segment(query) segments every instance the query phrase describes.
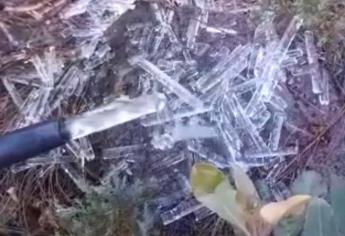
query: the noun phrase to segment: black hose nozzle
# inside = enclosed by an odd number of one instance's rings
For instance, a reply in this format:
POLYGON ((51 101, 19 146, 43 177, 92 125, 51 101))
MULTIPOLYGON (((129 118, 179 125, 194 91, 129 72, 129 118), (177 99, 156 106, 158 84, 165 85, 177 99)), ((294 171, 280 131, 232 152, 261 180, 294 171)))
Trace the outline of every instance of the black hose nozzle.
POLYGON ((52 149, 62 145, 69 141, 70 137, 69 133, 65 127, 64 119, 59 119, 59 120, 43 122, 17 130, 13 132, 0 136, 0 168, 7 167, 12 164, 16 163, 46 152, 52 149))

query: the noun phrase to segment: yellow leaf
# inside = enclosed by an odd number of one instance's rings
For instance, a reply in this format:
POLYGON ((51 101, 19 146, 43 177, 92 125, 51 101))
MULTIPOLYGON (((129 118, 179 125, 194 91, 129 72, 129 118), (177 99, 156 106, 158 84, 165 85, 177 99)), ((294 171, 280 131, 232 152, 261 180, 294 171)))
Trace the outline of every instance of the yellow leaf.
POLYGON ((242 205, 245 209, 250 209, 254 208, 258 206, 260 201, 259 196, 253 183, 249 177, 243 169, 239 166, 234 166, 233 169, 233 176, 238 193, 237 195, 237 199, 238 203, 242 205))
POLYGON ((264 221, 272 225, 276 225, 281 220, 286 217, 293 215, 296 215, 301 213, 301 209, 305 209, 306 204, 308 203, 311 198, 309 195, 296 195, 284 201, 274 203, 270 203, 263 206, 260 210, 260 217, 262 217, 264 221))
POLYGON ((225 175, 219 170, 213 166, 209 164, 205 163, 198 163, 193 166, 193 167, 191 171, 190 180, 191 185, 194 195, 198 196, 203 195, 214 192, 216 187, 223 181, 226 179, 225 175))

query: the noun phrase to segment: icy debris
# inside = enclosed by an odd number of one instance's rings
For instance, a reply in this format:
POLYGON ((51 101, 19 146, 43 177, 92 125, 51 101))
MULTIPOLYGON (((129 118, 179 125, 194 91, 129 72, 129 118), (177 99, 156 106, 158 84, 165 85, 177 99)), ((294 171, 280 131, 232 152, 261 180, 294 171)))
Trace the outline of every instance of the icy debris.
POLYGON ((298 152, 298 148, 297 146, 295 147, 287 148, 285 149, 272 151, 264 152, 259 152, 251 153, 249 152, 245 153, 245 156, 249 158, 264 158, 262 157, 270 158, 280 156, 292 156, 297 154, 298 152))
MULTIPOLYGON (((150 171, 153 172, 158 172, 163 169, 165 168, 169 168, 170 167, 175 166, 185 160, 186 160, 186 158, 184 154, 177 154, 172 155, 166 155, 165 157, 159 158, 154 158, 153 161, 152 165, 150 167, 150 171)), ((184 182, 183 185, 185 185, 184 182)))
POLYGON ((273 127, 269 137, 269 148, 274 151, 278 149, 280 140, 281 138, 281 134, 283 126, 285 120, 285 116, 282 114, 276 113, 273 118, 272 125, 273 127))
POLYGON ((157 148, 160 149, 168 149, 173 147, 175 143, 180 141, 192 139, 198 139, 213 138, 217 137, 217 134, 214 128, 209 126, 204 126, 197 124, 187 125, 183 125, 179 123, 173 127, 170 131, 161 135, 158 134, 153 137, 152 141, 152 145, 157 148))
POLYGON ((212 111, 212 107, 208 107, 204 106, 206 107, 201 107, 194 110, 185 109, 176 111, 177 112, 172 112, 167 116, 163 116, 163 117, 158 114, 146 117, 141 120, 141 124, 146 127, 148 126, 152 126, 161 124, 182 119, 185 118, 189 118, 195 116, 212 111))
POLYGON ((167 225, 176 221, 200 209, 204 206, 196 200, 192 198, 181 201, 176 207, 172 209, 161 213, 161 217, 164 225, 167 225))
POLYGON ((183 101, 187 104, 194 108, 194 107, 198 108, 203 106, 203 105, 202 101, 198 99, 198 98, 185 88, 162 71, 156 66, 144 58, 140 56, 139 56, 132 58, 128 61, 133 65, 137 65, 139 66, 147 72, 151 74, 153 78, 160 82, 167 89, 175 94, 183 101))
POLYGON ((81 166, 84 167, 86 161, 90 161, 94 159, 95 159, 95 154, 92 146, 88 138, 80 138, 82 139, 70 141, 67 145, 66 143, 66 149, 73 154, 73 156, 81 161, 81 166))
POLYGON ((309 31, 305 31, 305 39, 306 49, 308 61, 310 68, 310 72, 312 88, 313 93, 318 94, 322 93, 322 88, 321 90, 322 82, 321 73, 318 60, 318 55, 317 50, 315 45, 313 32, 309 31))
POLYGON ((137 144, 133 145, 124 146, 108 148, 103 149, 102 154, 104 159, 118 159, 122 157, 132 156, 133 155, 140 151, 144 150, 147 146, 148 145, 142 144, 137 144))

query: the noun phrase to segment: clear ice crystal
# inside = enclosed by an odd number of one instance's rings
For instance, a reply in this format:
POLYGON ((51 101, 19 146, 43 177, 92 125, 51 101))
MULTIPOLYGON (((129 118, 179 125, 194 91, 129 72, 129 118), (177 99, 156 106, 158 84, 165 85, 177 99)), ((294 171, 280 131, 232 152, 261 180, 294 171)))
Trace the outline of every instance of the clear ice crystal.
POLYGON ((175 81, 169 76, 152 63, 140 56, 137 56, 132 58, 128 61, 133 65, 137 65, 153 76, 153 78, 157 80, 158 81, 170 91, 178 96, 180 100, 185 102, 187 104, 194 108, 198 108, 203 106, 203 102, 200 100, 194 95, 184 87, 182 85, 175 81))
POLYGON ((170 210, 163 212, 161 215, 162 220, 164 225, 167 225, 172 223, 196 211, 202 208, 203 207, 201 203, 200 204, 197 200, 190 198, 192 199, 187 199, 182 201, 174 208, 170 210))
POLYGON ((273 117, 272 124, 273 127, 269 137, 269 143, 268 145, 270 149, 274 151, 278 149, 280 140, 281 138, 281 134, 285 119, 286 119, 284 115, 279 113, 275 113, 273 117))
POLYGON ((313 93, 318 94, 322 93, 322 88, 321 90, 322 82, 322 81, 320 69, 318 59, 318 55, 314 40, 314 36, 313 32, 309 31, 305 31, 305 43, 309 66, 311 67, 311 74, 310 72, 312 88, 313 93))
POLYGON ((148 146, 144 144, 136 144, 134 145, 122 146, 118 147, 106 148, 102 150, 103 159, 118 159, 123 157, 132 156, 138 152, 143 150, 148 146))
POLYGON ((330 103, 330 87, 329 89, 330 76, 329 72, 324 68, 322 70, 322 81, 321 88, 322 92, 319 96, 319 100, 320 104, 324 106, 328 106, 330 103))

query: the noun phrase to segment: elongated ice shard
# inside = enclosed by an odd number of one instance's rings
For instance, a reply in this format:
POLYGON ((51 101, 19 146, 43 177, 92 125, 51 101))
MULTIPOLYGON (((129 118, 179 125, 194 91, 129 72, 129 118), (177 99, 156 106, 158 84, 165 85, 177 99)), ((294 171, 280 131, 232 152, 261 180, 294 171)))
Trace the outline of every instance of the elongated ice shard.
POLYGON ((180 163, 186 159, 184 154, 176 154, 174 155, 166 155, 163 157, 155 158, 155 160, 151 163, 150 164, 150 171, 153 172, 157 172, 160 170, 172 167, 173 166, 175 166, 180 163))
POLYGON ((271 113, 267 110, 264 110, 260 112, 251 117, 251 119, 254 124, 259 130, 263 128, 271 117, 271 113))
POLYGON ((70 132, 72 140, 74 139, 86 136, 96 132, 99 132, 112 127, 118 125, 122 124, 152 113, 157 112, 163 109, 166 103, 164 95, 160 94, 154 94, 150 95, 143 95, 139 97, 132 99, 124 98, 115 100, 113 103, 117 108, 100 110, 100 112, 94 113, 96 112, 86 113, 66 120, 66 128, 70 132))
POLYGON ((237 35, 238 33, 238 32, 232 29, 222 28, 224 27, 218 27, 206 26, 205 29, 207 32, 217 34, 228 35, 226 34, 231 35, 237 35))
POLYGON ((306 31, 305 34, 305 41, 306 49, 308 60, 308 62, 311 68, 311 74, 310 72, 313 93, 318 94, 322 93, 322 88, 321 90, 322 85, 322 81, 320 68, 319 66, 317 49, 316 49, 314 36, 312 32, 310 31, 306 31))
POLYGON ((267 146, 260 135, 257 129, 250 119, 248 115, 245 112, 241 105, 236 96, 232 96, 232 98, 228 98, 229 100, 229 105, 230 103, 233 108, 232 109, 233 111, 238 113, 238 120, 246 129, 252 140, 258 149, 259 150, 268 150, 267 146))
POLYGON ((246 157, 251 158, 271 157, 283 156, 287 156, 294 155, 298 154, 298 147, 296 146, 297 147, 286 148, 279 150, 279 149, 274 151, 260 152, 246 152, 245 155, 246 157))
POLYGON ((285 118, 284 114, 276 113, 273 118, 272 125, 272 130, 269 136, 269 140, 268 145, 271 150, 276 150, 278 149, 281 136, 281 134, 285 118))
POLYGON ((186 216, 203 207, 203 205, 196 200, 191 198, 192 199, 187 199, 180 202, 176 207, 172 209, 162 213, 161 216, 164 226, 172 223, 186 216))
POLYGON ((209 126, 205 126, 197 124, 185 125, 177 124, 174 128, 172 132, 172 136, 175 141, 186 140, 196 138, 196 139, 211 138, 217 137, 217 134, 214 128, 214 127, 209 126))
POLYGON ((329 105, 330 101, 330 91, 329 87, 330 77, 329 73, 324 67, 322 70, 322 85, 321 90, 322 88, 322 92, 319 96, 319 101, 321 105, 325 106, 329 105))
MULTIPOLYGON (((231 60, 231 58, 229 58, 229 49, 225 47, 222 47, 220 53, 217 53, 217 56, 220 56, 218 63, 207 73, 206 73, 199 78, 198 79, 195 83, 197 89, 198 88, 200 91, 208 82, 208 81, 213 79, 217 76, 227 68, 227 66, 231 60)), ((238 50, 239 50, 243 47, 241 46, 239 46, 233 51, 238 50)))
POLYGON ((159 115, 154 115, 146 117, 141 120, 141 124, 146 127, 148 126, 152 126, 161 124, 172 121, 178 120, 183 118, 187 118, 212 111, 213 108, 209 107, 200 107, 202 108, 197 108, 193 110, 184 110, 173 112, 167 116, 160 117, 159 115))
POLYGON ((145 144, 137 144, 133 145, 123 146, 118 147, 106 148, 102 150, 103 158, 104 159, 117 159, 119 158, 128 156, 136 153, 143 150, 143 149, 148 146, 145 144))
POLYGON ((196 38, 197 38, 199 31, 201 22, 203 17, 202 14, 199 14, 196 18, 192 18, 190 19, 189 24, 187 29, 187 33, 186 35, 187 39, 186 46, 191 49, 195 47, 196 38))
POLYGON ((204 126, 196 124, 190 125, 182 125, 178 123, 177 125, 176 125, 170 130, 162 135, 157 134, 153 138, 152 142, 153 146, 159 149, 165 149, 172 148, 176 142, 183 141, 181 140, 198 139, 213 138, 217 137, 217 134, 214 128, 210 126, 204 126))
POLYGON ((233 91, 240 95, 241 94, 251 91, 255 90, 255 89, 259 83, 260 82, 259 79, 251 79, 236 85, 230 88, 230 91, 233 91))
POLYGON ((162 71, 156 66, 144 58, 140 56, 137 56, 132 58, 128 61, 133 65, 137 65, 139 66, 143 69, 150 74, 165 87, 170 91, 178 96, 180 100, 185 102, 187 104, 194 108, 195 107, 202 107, 204 103, 184 87, 180 84, 172 79, 172 78, 162 71))
POLYGON ((243 46, 240 46, 235 49, 229 56, 224 66, 223 71, 219 75, 215 77, 211 77, 202 84, 201 85, 201 92, 206 93, 215 86, 219 84, 220 84, 226 87, 227 83, 233 79, 239 74, 247 67, 248 63, 248 57, 251 51, 251 45, 247 45, 243 46))

